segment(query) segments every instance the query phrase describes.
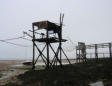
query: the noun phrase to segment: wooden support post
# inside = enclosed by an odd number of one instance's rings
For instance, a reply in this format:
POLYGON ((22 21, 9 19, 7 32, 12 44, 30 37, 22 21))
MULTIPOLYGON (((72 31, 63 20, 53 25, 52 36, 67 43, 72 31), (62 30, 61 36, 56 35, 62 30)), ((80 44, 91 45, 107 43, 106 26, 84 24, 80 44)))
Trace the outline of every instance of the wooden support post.
POLYGON ((34 27, 32 23, 33 33, 33 41, 32 39, 33 43, 33 53, 32 66, 33 71, 35 68, 35 44, 34 41, 35 43, 34 39, 35 39, 34 27))
POLYGON ((80 50, 79 48, 79 50, 79 63, 81 59, 80 50))
MULTIPOLYGON (((60 51, 60 64, 62 64, 62 56, 61 45, 62 47, 61 39, 59 45, 60 49, 59 47, 60 51)), ((63 66, 61 65, 60 65, 61 67, 63 66)))
POLYGON ((48 29, 46 35, 47 33, 47 43, 46 41, 47 49, 47 67, 48 69, 50 65, 49 64, 49 44, 48 37, 49 33, 48 35, 48 29))
POLYGON ((77 47, 76 49, 76 64, 78 61, 78 57, 77 54, 78 56, 77 51, 77 47))
POLYGON ((97 44, 95 44, 95 58, 98 59, 98 55, 97 44))
POLYGON ((86 46, 84 44, 84 57, 85 63, 87 61, 86 52, 86 46))
MULTIPOLYGON (((60 39, 59 44, 59 48, 60 46, 59 50, 60 48, 60 64, 62 64, 62 42, 61 44, 62 36, 62 26, 61 24, 60 31, 60 36, 59 41, 60 39)), ((61 65, 60 65, 61 67, 63 66, 61 65)))
POLYGON ((111 43, 109 43, 109 54, 111 59, 112 57, 112 52, 111 48, 111 46, 112 48, 111 43))

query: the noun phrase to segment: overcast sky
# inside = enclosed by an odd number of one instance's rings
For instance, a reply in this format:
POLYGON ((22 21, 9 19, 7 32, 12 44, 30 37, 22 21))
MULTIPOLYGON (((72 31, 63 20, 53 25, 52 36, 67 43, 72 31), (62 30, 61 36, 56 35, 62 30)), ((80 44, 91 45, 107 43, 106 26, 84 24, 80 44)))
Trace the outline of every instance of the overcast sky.
MULTIPOLYGON (((40 21, 44 20, 48 20, 50 21, 59 23, 59 15, 60 13, 64 13, 65 14, 64 21, 63 34, 64 38, 70 37, 69 38, 75 43, 73 44, 77 44, 78 41, 84 42, 88 44, 100 43, 107 42, 112 42, 112 0, 0 0, 0 40, 10 38, 18 37, 23 35, 22 32, 25 31, 29 31, 27 30, 32 29, 31 26, 32 22, 40 21)), ((32 55, 32 48, 30 47, 26 48, 15 46, 13 45, 0 42, 0 59, 26 59, 31 57, 32 55)), ((10 41, 12 42, 25 45, 30 45, 33 43, 23 40, 17 40, 15 41, 10 41)))

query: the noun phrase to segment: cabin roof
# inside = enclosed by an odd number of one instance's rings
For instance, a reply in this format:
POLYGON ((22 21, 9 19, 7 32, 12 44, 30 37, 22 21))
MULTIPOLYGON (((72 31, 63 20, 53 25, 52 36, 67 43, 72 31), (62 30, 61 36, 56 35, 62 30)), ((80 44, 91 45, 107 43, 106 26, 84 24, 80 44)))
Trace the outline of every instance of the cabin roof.
POLYGON ((34 25, 32 26, 37 26, 39 30, 40 29, 44 29, 53 30, 59 29, 59 25, 56 24, 49 21, 39 21, 41 22, 37 22, 31 23, 34 25))

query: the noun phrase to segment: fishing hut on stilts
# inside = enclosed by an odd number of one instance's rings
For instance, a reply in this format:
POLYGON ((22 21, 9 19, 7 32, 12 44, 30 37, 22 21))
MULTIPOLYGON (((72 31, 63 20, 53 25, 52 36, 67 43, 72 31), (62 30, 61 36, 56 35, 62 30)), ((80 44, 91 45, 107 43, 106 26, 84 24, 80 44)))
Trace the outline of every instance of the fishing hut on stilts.
POLYGON ((81 61, 85 62, 89 59, 95 59, 97 62, 99 59, 103 59, 108 58, 112 59, 112 43, 111 42, 107 43, 94 44, 84 45, 86 44, 82 42, 78 42, 78 46, 76 46, 76 58, 77 62, 83 62, 81 61), (89 51, 92 50, 95 52, 89 53, 87 51, 89 48, 89 51), (100 53, 98 49, 102 49, 102 53, 100 53), (105 53, 104 49, 106 49, 107 52, 105 53))
POLYGON ((66 58, 69 63, 70 63, 70 62, 67 56, 62 47, 62 42, 66 42, 67 41, 66 39, 62 39, 62 30, 63 22, 64 14, 60 14, 60 23, 59 25, 51 22, 49 21, 44 21, 36 22, 32 23, 32 27, 33 37, 32 41, 33 43, 33 54, 32 65, 32 69, 35 69, 35 65, 40 57, 41 57, 41 58, 45 64, 46 68, 54 68, 52 67, 57 66, 57 64, 62 67, 62 52, 63 54, 66 58), (43 29, 47 32, 45 33, 40 33, 42 36, 39 38, 36 37, 37 34, 39 30, 42 30, 43 29), (37 42, 41 43, 45 43, 45 44, 42 50, 37 46, 39 45, 35 43, 37 42), (58 47, 56 50, 53 48, 52 43, 57 43, 58 47), (50 56, 50 51, 52 51, 54 55, 54 56, 52 59, 50 56), (39 54, 38 55, 37 57, 36 55, 36 50, 35 52, 36 48, 39 54), (46 55, 42 52, 46 50, 46 55), (49 35, 53 34, 53 36, 52 37, 49 35), (38 29, 35 29, 36 28, 38 29))

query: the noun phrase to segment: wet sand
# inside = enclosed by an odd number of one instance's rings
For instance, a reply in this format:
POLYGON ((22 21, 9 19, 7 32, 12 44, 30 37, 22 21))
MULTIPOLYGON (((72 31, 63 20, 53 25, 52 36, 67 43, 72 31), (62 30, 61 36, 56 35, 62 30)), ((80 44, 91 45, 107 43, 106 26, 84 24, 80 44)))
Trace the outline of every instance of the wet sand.
POLYGON ((21 64, 25 61, 23 60, 0 60, 0 71, 3 71, 11 68, 13 64, 14 65, 21 64))
POLYGON ((13 66, 15 65, 19 65, 23 63, 25 61, 23 60, 0 60, 0 74, 4 74, 3 75, 0 79, 0 86, 5 84, 9 82, 10 80, 14 78, 14 76, 24 73, 26 70, 15 69, 13 66))
MULTIPOLYGON (((4 85, 9 82, 12 81, 16 82, 14 81, 16 81, 16 77, 14 77, 25 72, 26 71, 28 70, 26 69, 25 70, 23 66, 22 65, 22 64, 25 60, 0 60, 0 73, 4 75, 0 78, 0 86, 3 85, 4 85), (23 69, 19 68, 22 66, 23 68, 23 69)), ((41 61, 38 61, 40 62, 35 65, 43 65, 45 64, 41 61)), ((65 60, 63 60, 63 63, 66 64, 67 62, 67 64, 69 63, 65 60)), ((71 59, 71 63, 75 63, 74 59, 73 62, 71 59)), ((25 67, 25 68, 26 68, 26 67, 25 67)))

